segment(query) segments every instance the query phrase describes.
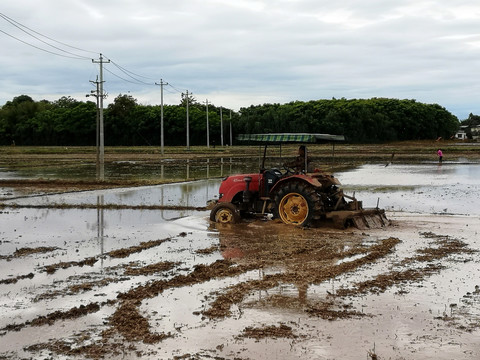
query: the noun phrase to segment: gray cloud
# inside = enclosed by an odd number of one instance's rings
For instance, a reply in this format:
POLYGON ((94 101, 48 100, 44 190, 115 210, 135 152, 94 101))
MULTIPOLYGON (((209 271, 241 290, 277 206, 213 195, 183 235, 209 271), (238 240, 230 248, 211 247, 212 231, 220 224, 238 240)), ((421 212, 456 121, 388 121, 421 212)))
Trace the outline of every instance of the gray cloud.
POLYGON ((440 104, 463 120, 471 112, 480 114, 476 99, 479 95, 477 58, 480 52, 480 34, 477 30, 480 16, 480 5, 473 1, 414 1, 372 0, 368 1, 278 0, 274 1, 240 0, 174 1, 84 0, 31 2, 26 0, 5 3, 1 13, 36 31, 75 48, 71 48, 43 39, 69 52, 83 56, 83 60, 57 56, 27 45, 5 33, 49 51, 60 52, 29 36, 0 17, 0 69, 0 105, 20 94, 53 100, 65 95, 80 98, 89 92, 98 73, 98 65, 91 62, 102 53, 141 82, 136 81, 112 64, 105 64, 105 89, 110 94, 107 103, 120 93, 129 93, 144 104, 158 104, 160 90, 154 83, 162 79, 174 87, 166 87, 165 103, 180 103, 180 92, 189 89, 200 102, 207 98, 216 105, 237 109, 254 104, 338 97, 354 98, 387 97, 415 99, 423 102, 440 104))

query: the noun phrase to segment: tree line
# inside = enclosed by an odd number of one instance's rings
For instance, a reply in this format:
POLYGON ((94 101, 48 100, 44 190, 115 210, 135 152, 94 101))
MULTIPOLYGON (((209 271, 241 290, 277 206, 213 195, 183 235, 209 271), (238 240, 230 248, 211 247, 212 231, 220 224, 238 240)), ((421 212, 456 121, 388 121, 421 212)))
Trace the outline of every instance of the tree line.
MULTIPOLYGON (((459 119, 438 104, 426 104, 415 101, 384 98, 360 99, 343 99, 296 101, 284 104, 272 104, 254 105, 235 111, 210 104, 208 108, 209 136, 211 145, 221 145, 221 112, 223 116, 224 144, 230 143, 230 125, 234 136, 241 133, 298 132, 324 133, 342 135, 350 142, 360 143, 447 138, 452 137, 459 127, 459 119)), ((69 97, 62 97, 55 101, 34 101, 29 95, 20 95, 5 103, 0 109, 0 144, 65 146, 96 145, 97 104, 91 101, 79 101, 69 97)), ((158 146, 160 142, 161 105, 141 105, 132 96, 119 94, 104 110, 104 133, 106 146, 158 146)), ((190 145, 207 145, 207 119, 206 106, 191 97, 176 105, 163 105, 164 129, 164 142, 166 146, 186 146, 187 104, 188 100, 189 133, 190 145)))

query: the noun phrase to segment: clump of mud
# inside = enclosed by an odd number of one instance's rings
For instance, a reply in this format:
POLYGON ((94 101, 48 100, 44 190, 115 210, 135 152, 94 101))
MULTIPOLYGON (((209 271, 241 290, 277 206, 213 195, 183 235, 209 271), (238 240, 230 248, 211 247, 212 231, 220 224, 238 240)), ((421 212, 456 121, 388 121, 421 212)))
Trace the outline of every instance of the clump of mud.
POLYGON ((27 279, 31 279, 35 276, 34 275, 33 273, 31 273, 24 275, 20 275, 12 278, 1 280, 0 279, 0 284, 14 284, 18 282, 20 280, 27 279))
POLYGON ((112 331, 115 331, 121 334, 126 340, 131 342, 136 341, 141 341, 148 344, 157 343, 168 337, 172 336, 170 333, 166 334, 158 334, 152 333, 147 319, 141 315, 138 309, 138 304, 134 301, 124 301, 115 312, 112 316, 109 321, 112 331))
POLYGON ((54 273, 59 269, 66 269, 71 267, 80 266, 78 267, 88 266, 92 266, 99 260, 95 257, 91 257, 80 261, 61 262, 45 266, 45 270, 48 274, 52 274, 54 273))
POLYGON ((179 263, 166 261, 167 262, 163 262, 157 263, 142 267, 138 267, 128 266, 126 269, 124 274, 127 275, 133 276, 138 275, 149 275, 157 273, 159 273, 170 270, 175 267, 179 263))
POLYGON ((5 260, 9 261, 14 258, 18 258, 31 255, 34 254, 38 254, 52 252, 60 249, 56 247, 38 247, 34 248, 21 248, 16 250, 13 254, 8 256, 2 255, 0 255, 0 260, 6 259, 5 260))
POLYGON ((327 301, 309 305, 305 310, 305 312, 312 316, 318 317, 327 320, 333 321, 334 320, 341 319, 356 318, 363 317, 369 315, 350 309, 351 305, 344 304, 340 305, 343 308, 339 309, 338 308, 339 305, 332 301, 327 301))
POLYGON ((217 246, 215 245, 208 248, 202 249, 197 250, 196 252, 197 254, 201 254, 206 255, 214 253, 219 251, 219 246, 217 246))
POLYGON ((294 334, 292 328, 284 324, 280 324, 279 326, 272 325, 263 327, 249 327, 245 328, 239 338, 245 337, 248 338, 260 339, 267 338, 297 338, 298 336, 294 334))
POLYGON ((170 238, 165 239, 153 240, 145 242, 141 242, 139 245, 110 251, 105 255, 107 255, 113 258, 125 258, 131 255, 131 254, 140 252, 144 250, 152 248, 160 245, 166 241, 171 240, 171 238, 170 238))
POLYGON ((8 325, 2 329, 0 329, 2 331, 18 331, 27 326, 38 326, 51 325, 60 320, 76 319, 91 313, 96 312, 100 309, 100 304, 96 303, 91 303, 86 305, 81 305, 78 307, 74 307, 66 311, 56 311, 49 314, 45 316, 40 316, 30 321, 24 323, 18 324, 8 325))

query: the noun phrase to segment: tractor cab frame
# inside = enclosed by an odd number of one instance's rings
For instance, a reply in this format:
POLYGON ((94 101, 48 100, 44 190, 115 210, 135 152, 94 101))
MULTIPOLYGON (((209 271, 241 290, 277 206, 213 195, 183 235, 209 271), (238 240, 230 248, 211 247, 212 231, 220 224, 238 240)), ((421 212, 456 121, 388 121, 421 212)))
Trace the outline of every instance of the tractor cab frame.
POLYGON ((338 179, 331 174, 318 171, 308 172, 308 149, 305 150, 305 163, 303 168, 298 171, 285 166, 283 172, 277 168, 265 169, 265 163, 268 144, 297 143, 303 144, 324 141, 343 141, 344 137, 340 135, 318 134, 289 134, 246 134, 237 136, 238 140, 253 142, 261 142, 265 144, 261 166, 258 173, 241 174, 228 176, 223 179, 219 189, 218 200, 214 200, 210 216, 211 221, 219 223, 236 223, 247 217, 271 215, 275 218, 281 219, 284 223, 299 226, 309 226, 318 221, 332 221, 336 227, 344 228, 351 225, 361 228, 385 226, 388 222, 383 210, 377 208, 373 209, 363 209, 362 203, 353 196, 348 196, 344 194, 338 179))

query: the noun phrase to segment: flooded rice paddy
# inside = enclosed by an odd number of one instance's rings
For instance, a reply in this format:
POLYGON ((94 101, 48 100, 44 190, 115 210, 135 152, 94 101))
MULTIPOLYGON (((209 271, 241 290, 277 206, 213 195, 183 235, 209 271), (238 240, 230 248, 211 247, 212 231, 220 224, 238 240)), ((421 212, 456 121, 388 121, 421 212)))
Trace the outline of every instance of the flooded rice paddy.
MULTIPOLYGON (((258 220, 220 227, 210 223, 205 203, 216 195, 221 176, 231 173, 229 168, 206 175, 206 167, 198 167, 196 177, 208 179, 166 185, 30 196, 8 188, 0 188, 3 206, 0 210, 0 359, 211 359, 480 359, 480 239, 480 211, 478 207, 480 184, 480 165, 476 163, 365 165, 336 175, 344 185, 347 194, 354 194, 368 207, 381 206, 393 223, 387 228, 369 230, 317 228, 304 229, 287 226, 275 220, 258 220), (109 204, 126 206, 108 209, 109 204)), ((10 177, 27 175, 7 173, 10 177)))

